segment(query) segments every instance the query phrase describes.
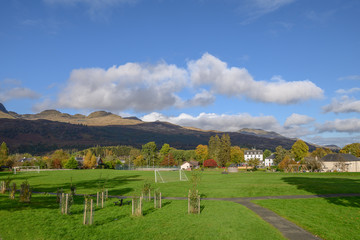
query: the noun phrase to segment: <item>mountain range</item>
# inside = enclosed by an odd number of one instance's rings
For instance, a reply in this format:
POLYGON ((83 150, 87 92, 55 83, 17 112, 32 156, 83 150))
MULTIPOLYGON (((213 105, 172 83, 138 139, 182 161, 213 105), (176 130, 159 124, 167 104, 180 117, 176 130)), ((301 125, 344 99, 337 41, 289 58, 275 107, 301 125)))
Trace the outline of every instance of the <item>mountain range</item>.
MULTIPOLYGON (((66 113, 62 113, 56 110, 48 110, 35 114, 18 114, 8 110, 0 103, 0 141, 5 141, 12 152, 26 152, 34 154, 38 154, 48 152, 59 148, 70 149, 82 149, 99 145, 105 146, 112 145, 128 145, 140 148, 144 144, 154 140, 159 147, 166 142, 171 146, 180 149, 195 149, 198 144, 207 144, 210 137, 217 134, 222 136, 223 132, 215 131, 207 131, 195 128, 185 127, 180 126, 166 122, 144 122, 135 117, 124 118, 113 113, 102 111, 93 112, 87 116, 80 114, 71 115, 66 113)), ((230 136, 232 144, 242 147, 261 149, 268 149, 274 151, 276 147, 280 145, 289 150, 297 139, 291 139, 274 132, 270 132, 259 129, 242 129, 237 132, 226 132, 230 136)), ((314 149, 319 146, 308 143, 310 150, 314 149)))

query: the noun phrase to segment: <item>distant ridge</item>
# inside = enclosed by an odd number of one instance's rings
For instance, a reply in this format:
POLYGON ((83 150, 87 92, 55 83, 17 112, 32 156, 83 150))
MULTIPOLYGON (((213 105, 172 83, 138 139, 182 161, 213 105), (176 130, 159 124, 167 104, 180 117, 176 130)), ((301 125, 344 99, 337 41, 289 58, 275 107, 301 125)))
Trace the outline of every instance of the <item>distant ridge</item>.
MULTIPOLYGON (((144 122, 135 117, 130 117, 124 118, 110 112, 102 111, 97 111, 92 113, 87 116, 80 114, 72 115, 55 110, 46 110, 36 114, 18 114, 14 112, 9 112, 10 114, 0 111, 0 135, 1 141, 5 141, 13 152, 25 152, 36 154, 47 152, 61 148, 66 149, 71 149, 76 148, 80 150, 89 147, 100 145, 104 146, 119 145, 128 145, 140 148, 144 144, 151 141, 155 141, 158 147, 167 142, 171 146, 178 149, 194 149, 200 144, 208 144, 209 138, 216 134, 221 135, 225 132, 215 131, 207 131, 200 129, 188 127, 184 127, 171 123, 158 121, 152 122, 144 122)), ((248 148, 267 149, 274 151, 276 147, 280 145, 289 150, 296 140, 284 137, 274 132, 269 132, 259 129, 243 129, 238 132, 226 132, 231 138, 232 145, 248 148)), ((315 149, 314 145, 308 144, 310 149, 315 149)))
POLYGON ((270 138, 287 138, 275 132, 271 131, 267 131, 260 129, 256 129, 244 128, 240 130, 237 132, 249 135, 260 136, 270 138))

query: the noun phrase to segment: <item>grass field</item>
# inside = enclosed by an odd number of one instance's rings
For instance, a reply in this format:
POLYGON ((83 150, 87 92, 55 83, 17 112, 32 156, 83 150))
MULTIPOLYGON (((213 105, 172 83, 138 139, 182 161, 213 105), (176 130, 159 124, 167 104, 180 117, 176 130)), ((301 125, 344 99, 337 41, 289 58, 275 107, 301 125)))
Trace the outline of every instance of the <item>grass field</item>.
MULTIPOLYGON (((202 209, 200 215, 187 215, 187 201, 179 200, 164 200, 164 208, 154 210, 152 201, 144 204, 144 217, 131 217, 131 205, 121 206, 115 206, 110 199, 104 209, 96 209, 93 226, 82 226, 83 197, 77 196, 72 210, 72 214, 68 216, 61 215, 55 196, 34 193, 31 204, 22 204, 15 200, 10 200, 7 195, 0 195, 0 239, 136 239, 283 239, 278 231, 242 205, 230 202, 216 201, 202 201, 201 205, 202 209)), ((198 188, 202 197, 241 197, 339 193, 360 193, 360 174, 354 173, 301 173, 297 174, 256 172, 243 172, 225 175, 217 171, 206 171, 201 173, 201 181, 198 188)), ((5 180, 9 175, 18 185, 27 178, 34 191, 43 192, 56 192, 57 188, 62 188, 66 191, 70 192, 70 181, 77 187, 77 193, 88 194, 95 194, 103 185, 108 189, 110 195, 132 196, 139 193, 144 182, 151 182, 153 187, 161 190, 163 196, 170 197, 185 197, 190 186, 189 182, 154 183, 154 172, 105 170, 73 170, 69 171, 53 171, 37 173, 26 173, 14 175, 0 171, 0 180, 5 180)), ((325 239, 357 239, 353 237, 360 235, 358 218, 360 214, 359 198, 333 198, 329 199, 263 200, 257 202, 325 239), (344 220, 342 224, 335 220, 346 216, 350 217, 348 222, 344 220), (329 233, 326 228, 334 229, 334 233, 329 233), (350 225, 351 220, 358 222, 350 225)))
POLYGON ((336 240, 351 239, 360 239, 360 197, 348 197, 346 198, 330 198, 322 199, 324 198, 312 199, 298 199, 284 200, 280 199, 274 200, 258 200, 253 202, 272 210, 280 215, 313 233, 313 234, 321 236, 322 239, 332 239, 336 240))

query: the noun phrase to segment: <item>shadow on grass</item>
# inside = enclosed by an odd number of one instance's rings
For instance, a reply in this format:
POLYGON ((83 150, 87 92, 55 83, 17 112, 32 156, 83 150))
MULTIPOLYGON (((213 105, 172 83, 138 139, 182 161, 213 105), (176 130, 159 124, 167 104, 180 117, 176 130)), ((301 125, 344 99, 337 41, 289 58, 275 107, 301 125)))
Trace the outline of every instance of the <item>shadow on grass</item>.
MULTIPOLYGON (((319 178, 297 177, 285 177, 281 179, 286 183, 297 186, 298 189, 311 193, 315 195, 332 194, 360 193, 360 179, 338 178, 319 178)), ((330 197, 324 198, 330 203, 338 205, 360 208, 360 197, 330 197)))
MULTIPOLYGON (((133 188, 117 188, 119 187, 135 181, 143 181, 138 177, 141 175, 132 175, 128 176, 119 176, 109 179, 97 179, 82 181, 78 181, 73 183, 76 187, 77 191, 85 189, 89 191, 85 194, 94 194, 98 191, 103 187, 106 189, 110 189, 109 191, 109 195, 116 195, 120 196, 130 192, 134 190, 133 188)), ((47 187, 42 184, 39 186, 34 185, 33 187, 34 191, 43 192, 56 192, 58 188, 61 189, 61 188, 66 192, 70 191, 70 183, 63 183, 56 186, 51 186, 47 187)))
POLYGON ((168 205, 169 205, 173 202, 170 201, 169 201, 162 203, 162 207, 161 205, 162 208, 167 206, 168 205))

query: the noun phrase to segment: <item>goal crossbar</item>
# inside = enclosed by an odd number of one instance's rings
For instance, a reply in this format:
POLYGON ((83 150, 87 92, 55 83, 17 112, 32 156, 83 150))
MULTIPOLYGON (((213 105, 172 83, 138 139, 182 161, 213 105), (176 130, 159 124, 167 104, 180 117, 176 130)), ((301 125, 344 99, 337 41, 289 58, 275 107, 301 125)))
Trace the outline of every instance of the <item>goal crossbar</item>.
POLYGON ((13 167, 14 174, 17 174, 19 172, 35 172, 40 173, 40 167, 38 166, 16 166, 18 167, 13 167))

